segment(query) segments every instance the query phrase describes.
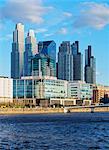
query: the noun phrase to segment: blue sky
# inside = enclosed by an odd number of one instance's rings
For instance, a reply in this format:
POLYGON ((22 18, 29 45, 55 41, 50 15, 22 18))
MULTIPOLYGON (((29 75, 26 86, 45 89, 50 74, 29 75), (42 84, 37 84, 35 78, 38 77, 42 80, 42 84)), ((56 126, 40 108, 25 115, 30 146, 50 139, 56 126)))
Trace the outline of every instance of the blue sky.
POLYGON ((80 43, 80 50, 84 55, 84 51, 88 45, 92 45, 93 54, 96 58, 96 62, 97 66, 96 65, 97 75, 97 82, 102 84, 109 85, 109 0, 92 0, 94 1, 86 0, 88 1, 82 0, 26 0, 0 0, 0 75, 10 76, 10 58, 12 39, 12 33, 15 28, 15 23, 22 22, 25 26, 25 36, 27 33, 28 29, 34 29, 36 34, 37 41, 46 40, 54 40, 57 44, 57 53, 58 51, 58 47, 61 42, 67 40, 73 42, 78 39, 80 43))

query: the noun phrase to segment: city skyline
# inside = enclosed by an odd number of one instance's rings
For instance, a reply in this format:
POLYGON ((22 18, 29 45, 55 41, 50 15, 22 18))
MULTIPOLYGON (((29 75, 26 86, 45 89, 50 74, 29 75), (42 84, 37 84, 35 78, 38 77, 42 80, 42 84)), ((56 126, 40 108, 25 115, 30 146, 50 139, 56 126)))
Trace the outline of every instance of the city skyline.
MULTIPOLYGON (((101 7, 105 15, 107 15, 107 19, 109 17, 107 12, 109 12, 109 5, 107 1, 103 1, 99 3, 98 1, 84 3, 85 1, 78 2, 74 1, 75 5, 74 7, 72 2, 72 0, 69 1, 70 4, 72 4, 72 9, 68 9, 69 7, 66 0, 61 0, 63 6, 59 6, 58 3, 61 3, 56 0, 51 2, 49 0, 45 1, 39 1, 39 3, 33 0, 32 1, 31 5, 35 4, 37 3, 41 10, 42 7, 44 13, 39 15, 39 21, 38 18, 37 19, 38 15, 37 16, 33 21, 32 18, 27 17, 31 11, 31 10, 27 4, 26 6, 26 0, 23 1, 22 3, 25 3, 25 7, 24 12, 27 12, 27 7, 28 9, 28 14, 23 16, 23 17, 19 15, 17 16, 12 16, 12 14, 6 14, 6 8, 10 9, 12 5, 16 5, 17 0, 16 1, 11 1, 7 2, 6 0, 2 0, 0 3, 1 3, 1 7, 4 7, 5 15, 3 15, 3 9, 1 9, 1 16, 3 20, 1 23, 0 27, 2 30, 0 40, 0 69, 0 75, 10 76, 10 56, 11 50, 12 36, 12 32, 16 23, 21 22, 25 25, 25 31, 26 35, 30 27, 34 30, 35 30, 36 36, 37 41, 52 40, 54 40, 57 44, 57 51, 58 53, 58 48, 61 42, 64 41, 71 41, 72 44, 75 40, 80 42, 80 50, 82 54, 86 53, 84 52, 88 45, 92 45, 93 56, 95 56, 97 64, 97 83, 106 84, 104 85, 109 85, 109 80, 108 82, 109 74, 109 69, 107 68, 109 52, 108 53, 109 46, 108 42, 109 36, 109 32, 108 19, 101 23, 100 21, 100 17, 102 17, 101 13, 101 7), (85 21, 81 23, 77 21, 80 21, 75 19, 75 15, 72 13, 75 12, 79 15, 77 11, 79 7, 93 16, 89 22, 87 22, 88 20, 84 14, 80 14, 82 15, 79 17, 83 17, 83 21, 85 21), (96 19, 93 15, 95 15, 95 13, 97 18, 97 14, 98 12, 98 22, 95 20, 95 25, 90 22, 93 21, 96 19), (61 18, 57 18, 58 14, 58 13, 63 16, 61 18), (50 21, 50 17, 52 18, 53 16, 54 14, 54 18, 53 21, 55 22, 50 21), (41 18, 45 19, 45 23, 41 22, 41 18), (4 64, 4 59, 7 54, 7 62, 6 60, 4 64), (91 12, 92 8, 96 8, 95 11, 91 12), (55 13, 54 9, 55 9, 59 10, 55 13), (74 23, 72 23, 72 18, 74 19, 74 23), (47 12, 50 10, 51 14, 47 12), (74 27, 75 25, 76 23, 76 28, 74 27), (89 8, 89 11, 86 9, 89 8), (86 20, 86 24, 84 24, 85 22, 86 20), (40 23, 40 25, 37 24, 40 23)), ((21 3, 21 2, 19 2, 17 8, 22 10, 21 3)), ((38 8, 35 10, 39 11, 38 8)), ((34 15, 38 13, 33 13, 34 15)))

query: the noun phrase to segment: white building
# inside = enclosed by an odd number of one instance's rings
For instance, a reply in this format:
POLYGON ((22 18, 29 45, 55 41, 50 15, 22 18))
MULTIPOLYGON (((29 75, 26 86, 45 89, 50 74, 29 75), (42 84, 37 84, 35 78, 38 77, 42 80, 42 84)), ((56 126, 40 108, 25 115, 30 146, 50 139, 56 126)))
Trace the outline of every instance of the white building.
POLYGON ((92 86, 89 84, 82 81, 76 81, 74 82, 69 82, 68 85, 68 97, 69 97, 79 100, 92 100, 93 93, 92 86))
POLYGON ((5 103, 14 101, 13 100, 13 79, 7 78, 9 77, 0 77, 0 103, 5 103))

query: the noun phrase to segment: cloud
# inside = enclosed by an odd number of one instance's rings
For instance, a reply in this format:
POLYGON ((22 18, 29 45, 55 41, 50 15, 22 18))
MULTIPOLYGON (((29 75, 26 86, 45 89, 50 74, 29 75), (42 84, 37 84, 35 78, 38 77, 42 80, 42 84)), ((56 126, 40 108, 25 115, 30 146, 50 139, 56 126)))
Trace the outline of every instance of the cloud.
POLYGON ((63 34, 64 35, 68 33, 67 29, 63 27, 58 31, 59 34, 63 34))
POLYGON ((66 17, 72 17, 72 13, 68 12, 63 12, 63 15, 66 17))
POLYGON ((2 7, 1 8, 1 17, 7 19, 11 19, 12 21, 19 22, 17 21, 24 22, 28 22, 35 23, 39 24, 44 22, 43 15, 53 9, 51 8, 53 7, 47 7, 43 6, 42 1, 43 0, 29 0, 31 1, 23 0, 10 0, 2 7))
POLYGON ((96 73, 96 76, 101 76, 102 75, 98 70, 96 73))
POLYGON ((56 33, 48 33, 43 36, 48 37, 55 35, 54 34, 56 33))
POLYGON ((7 35, 0 37, 0 41, 5 41, 12 40, 12 36, 14 35, 11 34, 7 34, 7 35))
POLYGON ((50 33, 47 33, 43 36, 48 37, 59 34, 64 35, 68 33, 67 28, 61 27, 63 28, 61 28, 58 30, 54 32, 50 33))
POLYGON ((109 5, 104 3, 87 2, 86 2, 84 3, 83 3, 81 7, 82 7, 82 10, 81 10, 79 15, 77 16, 76 17, 74 23, 73 22, 74 27, 78 28, 85 27, 92 27, 98 29, 100 29, 104 27, 109 24, 109 5))
POLYGON ((49 31, 47 29, 43 28, 38 28, 40 29, 36 29, 35 32, 36 33, 43 33, 49 31))

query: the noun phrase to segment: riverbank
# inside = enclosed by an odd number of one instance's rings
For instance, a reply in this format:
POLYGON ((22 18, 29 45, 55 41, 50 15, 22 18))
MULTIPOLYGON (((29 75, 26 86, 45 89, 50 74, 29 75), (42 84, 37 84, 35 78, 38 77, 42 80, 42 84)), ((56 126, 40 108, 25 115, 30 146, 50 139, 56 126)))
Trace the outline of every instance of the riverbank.
POLYGON ((23 114, 40 114, 55 113, 63 113, 64 111, 64 109, 62 108, 0 108, 0 115, 8 115, 23 114))
MULTIPOLYGON (((0 115, 8 115, 23 114, 42 114, 57 113, 64 113, 65 111, 65 109, 64 108, 0 108, 0 115)), ((69 110, 69 112, 73 113, 74 112, 109 112, 109 107, 105 106, 107 107, 94 107, 96 108, 88 107, 83 107, 85 108, 81 107, 78 107, 66 108, 66 110, 69 110)))

